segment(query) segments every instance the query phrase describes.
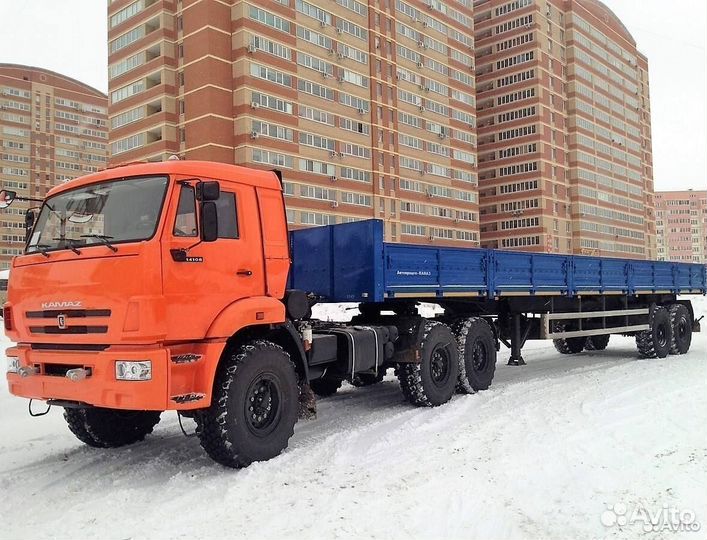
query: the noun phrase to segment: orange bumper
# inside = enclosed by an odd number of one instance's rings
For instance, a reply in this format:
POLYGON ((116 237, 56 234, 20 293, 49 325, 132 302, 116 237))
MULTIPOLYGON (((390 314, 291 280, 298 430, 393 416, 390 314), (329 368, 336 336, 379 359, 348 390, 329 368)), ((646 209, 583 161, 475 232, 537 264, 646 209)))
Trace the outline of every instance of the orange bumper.
POLYGON ((158 346, 130 347, 110 347, 102 351, 35 350, 23 344, 6 350, 7 357, 18 357, 20 367, 31 367, 35 373, 23 377, 16 373, 7 373, 9 392, 16 396, 42 400, 61 400, 78 402, 101 407, 131 410, 183 410, 203 408, 210 405, 213 377, 224 343, 198 343, 194 344, 184 344, 169 348, 158 346), (126 381, 116 379, 116 364, 118 360, 131 361, 150 361, 152 366, 151 379, 143 381, 126 381), (90 368, 90 376, 74 382, 65 376, 65 371, 72 368, 90 368))

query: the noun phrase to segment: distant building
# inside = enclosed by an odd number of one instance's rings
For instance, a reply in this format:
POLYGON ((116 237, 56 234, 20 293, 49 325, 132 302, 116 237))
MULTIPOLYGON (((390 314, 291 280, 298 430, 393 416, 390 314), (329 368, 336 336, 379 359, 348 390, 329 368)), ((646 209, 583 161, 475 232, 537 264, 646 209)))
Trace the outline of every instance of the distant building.
MULTIPOLYGON (((36 67, 0 63, 0 187, 15 191, 22 197, 43 198, 52 186, 93 171, 105 168, 107 160, 107 96, 94 88, 66 76, 36 67)), ((0 269, 8 268, 12 257, 21 253, 25 244, 24 215, 27 208, 37 204, 17 201, 0 213, 0 269)))
POLYGON ((671 261, 707 263, 707 191, 667 191, 655 193, 656 208, 657 244, 658 259, 671 261))
POLYGON ((293 227, 329 224, 374 217, 386 220, 386 240, 436 244, 479 245, 472 0, 448 2, 415 0, 390 2, 289 0, 199 2, 191 0, 110 1, 108 13, 111 163, 139 160, 162 160, 171 155, 284 170, 289 225, 293 227))
POLYGON ((655 228, 649 92, 647 59, 636 49, 636 42, 620 20, 601 2, 594 0, 475 0, 474 5, 481 230, 481 244, 486 247, 638 258, 655 258, 655 228))

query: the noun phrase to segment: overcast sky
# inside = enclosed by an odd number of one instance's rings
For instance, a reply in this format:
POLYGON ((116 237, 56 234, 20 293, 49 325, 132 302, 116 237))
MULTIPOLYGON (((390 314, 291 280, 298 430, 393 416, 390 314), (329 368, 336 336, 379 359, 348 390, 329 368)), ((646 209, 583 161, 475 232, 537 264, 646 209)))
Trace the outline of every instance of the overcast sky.
MULTIPOLYGON (((654 163, 656 189, 707 189, 707 1, 699 0, 603 0, 625 24, 636 40, 639 48, 649 58, 651 91, 654 163)), ((103 91, 107 90, 106 0, 0 0, 0 62, 27 64, 47 68, 74 77, 103 91)))

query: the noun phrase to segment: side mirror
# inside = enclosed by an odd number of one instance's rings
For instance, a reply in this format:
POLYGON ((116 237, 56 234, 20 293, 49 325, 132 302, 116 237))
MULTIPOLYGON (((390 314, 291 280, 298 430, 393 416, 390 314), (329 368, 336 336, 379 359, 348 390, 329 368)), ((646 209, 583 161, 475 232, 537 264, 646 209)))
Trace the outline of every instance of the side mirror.
POLYGON ((0 190, 0 210, 9 207, 14 201, 17 195, 15 191, 4 190, 0 190))
POLYGON ((219 199, 220 195, 220 184, 216 181, 204 181, 197 184, 197 198, 201 201, 215 201, 219 199))
POLYGON ((203 202, 201 206, 201 226, 202 240, 205 242, 214 242, 218 237, 218 217, 216 203, 208 201, 210 202, 203 202))

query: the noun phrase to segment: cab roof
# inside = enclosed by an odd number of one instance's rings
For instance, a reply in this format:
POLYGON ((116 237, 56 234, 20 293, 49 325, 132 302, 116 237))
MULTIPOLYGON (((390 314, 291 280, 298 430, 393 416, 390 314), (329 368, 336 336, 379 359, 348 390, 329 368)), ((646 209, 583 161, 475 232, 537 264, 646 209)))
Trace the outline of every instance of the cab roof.
POLYGON ((47 193, 47 197, 72 189, 86 185, 113 180, 128 179, 132 177, 155 175, 175 175, 199 178, 207 180, 231 180, 259 187, 278 190, 282 189, 281 184, 275 171, 257 169, 221 163, 204 161, 170 161, 129 164, 106 169, 102 171, 83 176, 54 187, 47 193))

